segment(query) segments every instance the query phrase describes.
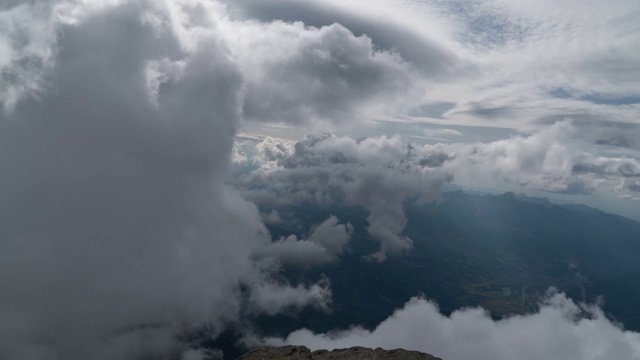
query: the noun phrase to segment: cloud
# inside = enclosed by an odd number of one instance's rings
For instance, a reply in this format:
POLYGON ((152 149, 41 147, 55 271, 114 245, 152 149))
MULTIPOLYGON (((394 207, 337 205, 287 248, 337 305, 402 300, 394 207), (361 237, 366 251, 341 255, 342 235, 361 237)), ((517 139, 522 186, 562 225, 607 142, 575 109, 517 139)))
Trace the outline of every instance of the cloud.
POLYGON ((615 175, 625 177, 640 177, 640 162, 631 158, 615 158, 601 157, 586 156, 573 166, 573 171, 578 172, 586 172, 615 175))
MULTIPOLYGON (((629 154, 633 154, 633 150, 640 150, 640 125, 628 122, 614 121, 607 121, 595 116, 580 116, 579 121, 573 121, 572 123, 575 128, 577 136, 586 141, 605 149, 609 152, 614 151, 623 152, 629 154)), ((553 124, 557 122, 562 122, 572 118, 572 115, 562 114, 545 117, 538 120, 538 123, 544 126, 553 124)))
POLYGON ((291 286, 272 277, 272 269, 255 262, 253 252, 269 239, 257 209, 226 184, 235 134, 241 118, 244 78, 216 24, 225 16, 217 2, 191 1, 148 2, 144 1, 82 2, 63 1, 46 5, 22 4, 0 12, 3 41, 12 47, 1 55, 3 91, 0 95, 0 166, 5 174, 0 180, 0 286, 3 290, 0 305, 0 359, 124 359, 163 354, 176 359, 184 349, 174 336, 187 327, 209 324, 214 331, 222 331, 226 322, 238 320, 244 303, 240 286, 245 288, 255 311, 277 312, 287 307, 325 306, 330 298, 329 283, 291 286))
POLYGON ((369 235, 381 244, 380 252, 372 255, 379 261, 389 254, 398 254, 411 248, 411 240, 401 234, 406 224, 402 206, 403 199, 419 194, 427 199, 433 199, 442 183, 454 179, 459 184, 479 187, 518 188, 572 195, 597 194, 625 198, 634 197, 633 181, 640 176, 640 164, 636 158, 620 155, 595 155, 591 144, 582 135, 584 129, 567 120, 552 124, 530 135, 517 135, 510 138, 484 143, 444 143, 422 146, 409 143, 398 137, 375 137, 356 140, 348 136, 338 137, 328 134, 313 134, 300 141, 276 141, 268 137, 256 145, 256 155, 252 159, 258 168, 237 178, 236 184, 247 198, 259 204, 284 205, 308 202, 323 205, 343 202, 364 207, 369 210, 369 235))
MULTIPOLYGON (((591 141, 636 150, 635 139, 617 128, 581 132, 562 122, 536 134, 485 144, 413 146, 394 136, 357 139, 322 134, 291 142, 267 139, 258 147, 255 163, 233 145, 239 128, 253 123, 283 122, 312 129, 357 125, 372 117, 404 112, 424 104, 447 103, 446 118, 462 113, 515 108, 531 111, 531 118, 577 113, 634 123, 637 110, 631 92, 636 88, 633 19, 622 16, 633 8, 589 8, 586 18, 559 19, 556 11, 505 2, 490 8, 507 15, 495 17, 532 32, 477 50, 459 39, 458 18, 438 17, 439 5, 428 5, 430 28, 422 27, 424 13, 378 3, 359 9, 333 1, 326 4, 300 2, 290 13, 273 15, 263 2, 225 3, 200 0, 147 1, 143 0, 78 1, 62 0, 55 2, 4 2, 0 7, 0 168, 0 274, 0 286, 7 295, 0 298, 0 357, 15 359, 135 358, 147 351, 194 358, 198 351, 172 340, 182 327, 209 323, 216 332, 248 310, 276 314, 308 305, 325 310, 330 301, 330 283, 290 284, 278 277, 273 258, 333 261, 346 251, 352 229, 332 216, 302 239, 288 237, 272 243, 256 208, 229 185, 231 161, 242 162, 251 173, 235 181, 249 200, 272 205, 308 201, 319 205, 340 201, 368 208, 368 232, 381 246, 369 259, 379 260, 411 249, 412 241, 402 233, 407 222, 401 203, 408 197, 435 198, 440 185, 454 176, 473 176, 559 192, 587 192, 606 187, 626 196, 636 192, 637 158, 592 153, 581 148, 577 137, 589 134, 591 141), (580 46, 564 48, 567 38, 592 39, 594 33, 606 36, 601 46, 589 53, 580 46), (559 58, 536 53, 547 44, 559 58)), ((269 2, 282 12, 293 2, 269 2)), ((441 135, 458 136, 452 129, 441 135)))
POLYGON ((565 192, 568 188, 568 182, 580 180, 572 177, 572 166, 576 152, 570 143, 572 139, 571 134, 573 129, 569 123, 559 123, 531 136, 517 136, 507 139, 486 143, 459 144, 459 147, 453 146, 445 150, 452 159, 445 165, 451 168, 458 176, 486 178, 503 182, 555 192, 565 192))
POLYGON ((263 221, 267 224, 279 224, 283 222, 279 212, 277 210, 273 209, 271 212, 262 214, 263 221))
POLYGON ((593 117, 612 122, 637 123, 638 101, 638 53, 637 4, 623 0, 605 3, 581 4, 577 16, 568 16, 568 9, 575 9, 576 2, 572 0, 554 1, 504 1, 500 0, 449 2, 445 1, 348 1, 243 0, 227 1, 232 17, 239 19, 256 19, 266 25, 277 19, 292 23, 299 21, 309 26, 322 27, 337 23, 357 36, 366 35, 377 49, 395 52, 405 61, 413 66, 427 81, 423 81, 424 97, 415 106, 438 102, 451 104, 450 108, 438 117, 446 119, 448 124, 483 125, 507 127, 523 130, 530 129, 535 120, 549 116, 570 116, 579 121, 593 117))
POLYGON ((630 65, 637 61, 638 52, 628 50, 637 47, 638 30, 633 24, 637 19, 637 5, 625 1, 581 7, 579 16, 566 16, 562 9, 572 9, 576 2, 568 0, 559 2, 515 1, 489 1, 480 3, 466 2, 472 6, 451 6, 445 3, 443 12, 466 29, 460 33, 460 40, 475 48, 474 54, 481 70, 477 77, 436 90, 444 95, 450 91, 455 94, 458 106, 445 115, 450 119, 481 116, 488 114, 505 114, 502 120, 493 118, 486 121, 517 127, 529 120, 548 115, 569 114, 578 119, 584 116, 595 116, 612 121, 638 122, 633 118, 639 104, 615 100, 636 97, 636 70, 630 65))
POLYGON ((434 303, 421 298, 414 298, 371 331, 359 327, 322 334, 315 334, 305 329, 293 332, 284 339, 266 339, 267 344, 278 345, 287 344, 304 345, 312 349, 325 349, 344 348, 353 346, 380 347, 388 349, 399 348, 422 351, 450 360, 476 359, 480 360, 535 359, 599 360, 612 359, 622 359, 627 360, 640 359, 640 334, 624 330, 607 319, 598 306, 577 305, 562 294, 551 293, 536 313, 511 317, 496 321, 482 308, 468 308, 455 311, 449 316, 442 315, 434 303))
POLYGON ((576 16, 566 15, 577 8, 574 0, 550 1, 505 1, 501 0, 448 2, 444 1, 348 1, 243 0, 227 2, 235 19, 256 19, 262 23, 282 20, 291 23, 299 21, 309 26, 321 27, 337 23, 357 36, 366 35, 378 49, 395 52, 415 67, 425 79, 423 104, 438 102, 452 104, 451 108, 440 116, 452 124, 503 126, 522 130, 532 127, 531 122, 547 116, 570 116, 577 120, 594 116, 612 122, 638 123, 638 58, 638 4, 624 0, 602 3, 581 4, 576 16))
POLYGON ((276 22, 267 24, 247 22, 235 27, 231 42, 233 52, 237 57, 246 77, 246 92, 243 108, 244 118, 262 123, 266 121, 313 125, 318 119, 334 125, 346 125, 357 120, 364 120, 388 112, 400 111, 409 106, 421 96, 421 78, 410 65, 394 52, 379 50, 366 34, 356 37, 350 30, 339 24, 333 24, 319 28, 306 27, 302 22, 290 23, 276 22))
POLYGON ((634 192, 640 192, 640 182, 638 181, 630 181, 625 183, 625 187, 631 191, 634 192))
POLYGON ((249 311, 253 311, 270 315, 274 315, 282 313, 286 311, 298 311, 306 307, 312 306, 323 311, 329 311, 329 305, 331 302, 331 293, 328 279, 324 278, 321 281, 310 286, 299 285, 295 286, 284 285, 273 282, 262 282, 257 286, 252 289, 251 295, 248 300, 250 305, 249 311))
POLYGON ((444 128, 442 129, 428 129, 423 131, 423 133, 427 136, 431 137, 438 136, 460 136, 463 134, 457 130, 444 128))
POLYGON ((312 267, 335 261, 344 253, 347 245, 351 238, 353 231, 353 226, 349 223, 343 225, 338 223, 340 221, 333 215, 326 220, 312 229, 308 237, 299 239, 294 235, 282 238, 274 242, 268 243, 264 248, 257 251, 258 256, 275 259, 283 265, 304 268, 312 267))
POLYGON ((345 251, 345 247, 349 241, 353 231, 353 227, 349 222, 345 225, 339 225, 337 217, 332 215, 325 221, 313 229, 313 230, 309 237, 309 241, 311 241, 320 244, 327 249, 327 251, 334 255, 342 255, 345 251))
POLYGON ((407 9, 399 4, 380 2, 355 2, 347 3, 339 1, 307 1, 303 2, 292 0, 240 0, 238 1, 225 1, 230 8, 230 12, 239 18, 254 19, 267 23, 280 20, 291 23, 302 22, 307 25, 319 28, 336 24, 342 25, 358 36, 365 35, 372 40, 376 47, 388 52, 396 52, 404 59, 409 62, 423 74, 431 78, 455 75, 464 64, 453 49, 448 48, 441 37, 447 36, 436 25, 446 26, 437 15, 421 13, 419 18, 413 14, 407 13, 407 9), (426 30, 424 28, 425 23, 435 25, 426 30), (421 22, 422 26, 411 26, 421 22))
POLYGON ((429 167, 435 160, 421 153, 421 149, 406 143, 397 137, 390 138, 382 137, 357 140, 347 137, 338 137, 325 133, 310 135, 298 142, 276 142, 269 138, 257 145, 258 150, 256 160, 261 167, 237 179, 236 183, 242 190, 244 196, 257 203, 284 204, 307 202, 323 205, 343 201, 369 209, 367 232, 381 245, 379 251, 369 256, 372 260, 383 261, 388 254, 399 254, 412 248, 412 240, 401 233, 407 223, 401 204, 406 197, 419 194, 425 202, 437 196, 440 184, 450 179, 449 175, 429 167))
POLYGON ((0 100, 4 111, 12 109, 21 97, 28 94, 34 95, 47 82, 46 73, 52 65, 52 60, 55 49, 52 45, 55 41, 55 33, 53 29, 53 23, 60 12, 52 11, 53 4, 45 2, 28 5, 16 1, 14 4, 4 2, 0 9, 0 80, 4 84, 0 90, 0 100))
POLYGON ((456 176, 457 180, 494 181, 551 192, 571 194, 585 194, 599 192, 605 194, 625 195, 617 190, 615 184, 624 178, 640 176, 640 163, 634 158, 623 156, 598 156, 591 153, 589 142, 583 140, 580 128, 575 126, 573 121, 569 120, 553 124, 529 136, 515 136, 511 138, 487 143, 441 145, 441 149, 449 159, 443 166, 456 176))
MULTIPOLYGON (((441 1, 348 1, 242 0, 226 2, 233 20, 249 24, 265 34, 248 42, 243 35, 237 36, 237 48, 251 51, 254 60, 243 68, 270 69, 257 64, 279 55, 265 55, 260 44, 273 48, 286 48, 273 53, 283 54, 295 49, 295 60, 316 58, 317 65, 305 60, 303 76, 297 71, 303 69, 291 60, 274 62, 287 69, 283 76, 276 70, 254 77, 273 97, 270 102, 281 104, 279 113, 261 112, 264 119, 287 119, 299 123, 301 116, 330 118, 329 123, 351 123, 351 118, 371 118, 372 114, 415 115, 415 109, 429 108, 430 104, 447 104, 446 108, 431 114, 451 125, 455 124, 511 128, 529 132, 542 127, 538 120, 554 117, 561 120, 571 116, 578 127, 595 119, 608 125, 581 134, 601 144, 637 148, 636 135, 613 130, 612 124, 637 124, 638 100, 637 66, 638 54, 637 4, 623 0, 580 7, 579 16, 567 16, 563 9, 574 9, 574 0, 547 2, 542 6, 536 1, 504 1, 500 0, 451 2, 441 1), (341 74, 342 69, 303 51, 308 44, 336 55, 339 43, 355 42, 370 40, 372 52, 371 60, 364 52, 349 51, 349 59, 367 65, 365 70, 388 68, 377 55, 396 55, 395 79, 411 77, 404 93, 391 85, 397 82, 379 82, 377 86, 388 96, 371 89, 363 90, 357 72, 343 77, 349 85, 334 82, 333 76, 315 77, 315 74, 341 74), (335 34, 330 42, 309 41, 311 34, 334 34, 341 28, 347 36, 338 42, 335 34), (348 94, 349 104, 326 100, 334 95, 348 94), (285 92, 277 84, 288 84, 297 89, 305 83, 303 91, 285 92), (273 43, 270 33, 277 33, 286 41, 273 43), (321 83, 333 92, 317 92, 315 85, 321 83), (361 101, 360 93, 372 101, 361 101)), ((268 97, 259 96, 258 104, 268 97)))

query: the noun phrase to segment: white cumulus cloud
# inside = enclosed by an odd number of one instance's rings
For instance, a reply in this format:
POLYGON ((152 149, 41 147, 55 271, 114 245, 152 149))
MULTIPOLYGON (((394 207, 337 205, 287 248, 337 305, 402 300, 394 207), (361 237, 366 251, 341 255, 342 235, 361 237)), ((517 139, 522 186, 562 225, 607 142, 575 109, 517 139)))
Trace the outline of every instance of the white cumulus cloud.
POLYGON ((421 298, 414 298, 371 331, 358 327, 348 330, 317 334, 305 329, 293 332, 284 339, 272 338, 266 339, 266 343, 274 345, 291 344, 307 346, 313 350, 343 348, 354 346, 379 347, 388 349, 401 348, 426 352, 447 360, 509 360, 513 359, 526 360, 549 359, 578 360, 604 360, 608 359, 631 360, 640 359, 640 334, 624 330, 618 325, 608 320, 597 306, 577 305, 562 294, 550 294, 536 313, 511 317, 494 321, 487 312, 480 308, 460 309, 447 316, 440 313, 436 304, 421 298))

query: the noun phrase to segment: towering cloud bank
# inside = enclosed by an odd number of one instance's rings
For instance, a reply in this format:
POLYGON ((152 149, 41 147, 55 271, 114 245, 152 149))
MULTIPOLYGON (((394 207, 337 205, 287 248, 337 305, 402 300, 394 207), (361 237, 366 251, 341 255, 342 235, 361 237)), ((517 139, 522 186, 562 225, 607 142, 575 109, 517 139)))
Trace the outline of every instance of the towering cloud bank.
MULTIPOLYGON (((278 313, 290 307, 299 308, 308 304, 324 308, 331 297, 327 282, 291 287, 270 278, 270 268, 256 265, 251 254, 271 242, 255 208, 225 184, 234 138, 243 109, 246 81, 224 35, 225 8, 209 1, 130 1, 92 2, 63 1, 2 6, 0 13, 0 75, 2 79, 0 123, 0 239, 0 319, 0 357, 4 359, 128 359, 150 354, 172 354, 177 358, 184 349, 173 338, 180 330, 205 323, 217 331, 237 319, 245 302, 254 312, 278 313), (249 302, 241 301, 240 285, 248 291, 249 302)), ((338 244, 318 242, 338 253, 338 244)))

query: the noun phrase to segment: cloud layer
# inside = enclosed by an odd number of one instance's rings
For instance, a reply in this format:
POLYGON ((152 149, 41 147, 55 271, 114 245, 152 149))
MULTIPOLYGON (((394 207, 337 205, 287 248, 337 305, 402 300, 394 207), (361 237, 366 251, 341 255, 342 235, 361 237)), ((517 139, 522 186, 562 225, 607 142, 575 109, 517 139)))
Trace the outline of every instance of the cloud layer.
POLYGON ((349 330, 320 334, 315 334, 305 329, 291 333, 286 339, 267 338, 266 343, 274 345, 290 344, 304 345, 313 350, 342 348, 354 346, 379 347, 388 349, 401 348, 426 352, 448 360, 497 360, 520 359, 524 360, 547 359, 588 360, 622 359, 627 360, 640 359, 640 334, 623 330, 616 324, 609 321, 596 306, 577 305, 561 294, 551 294, 536 314, 516 316, 497 321, 491 319, 488 313, 480 308, 461 309, 448 316, 441 315, 435 303, 419 298, 414 298, 371 331, 357 327, 349 330))
MULTIPOLYGON (((399 254, 412 248, 412 241, 402 233, 407 222, 403 210, 403 200, 418 196, 421 201, 436 200, 441 184, 454 180, 458 183, 475 186, 516 188, 562 194, 596 194, 634 199, 638 197, 635 185, 640 175, 640 162, 634 158, 622 156, 598 156, 589 152, 589 144, 579 136, 580 131, 570 120, 553 124, 530 136, 514 136, 510 138, 486 143, 453 143, 421 146, 409 143, 399 137, 376 137, 357 140, 347 136, 339 137, 326 133, 310 135, 299 141, 278 141, 268 138, 256 145, 255 155, 250 159, 258 168, 247 173, 241 173, 235 183, 247 199, 261 205, 276 206, 305 203, 320 205, 343 203, 362 206, 369 211, 367 232, 381 247, 370 258, 382 262, 388 254, 399 254)), ((285 247, 286 239, 278 245, 285 247)))
POLYGON ((307 238, 298 239, 295 235, 284 237, 274 242, 268 244, 263 248, 257 251, 257 255, 261 257, 273 259, 286 266, 292 266, 304 269, 336 261, 344 252, 353 232, 353 226, 349 223, 345 225, 338 223, 338 219, 334 216, 330 216, 327 220, 315 227, 311 232, 307 238))

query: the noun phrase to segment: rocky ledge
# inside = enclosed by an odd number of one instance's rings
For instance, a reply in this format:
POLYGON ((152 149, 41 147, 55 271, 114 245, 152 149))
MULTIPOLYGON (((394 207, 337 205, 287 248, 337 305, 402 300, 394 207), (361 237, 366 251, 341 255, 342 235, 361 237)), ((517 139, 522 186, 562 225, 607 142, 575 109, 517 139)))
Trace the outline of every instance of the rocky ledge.
POLYGON ((282 347, 267 347, 255 349, 241 356, 238 360, 337 360, 419 360, 443 360, 434 356, 416 351, 410 351, 402 349, 386 350, 380 348, 372 349, 361 347, 354 347, 346 349, 338 349, 330 351, 324 350, 311 351, 307 348, 303 346, 286 346, 282 347))

